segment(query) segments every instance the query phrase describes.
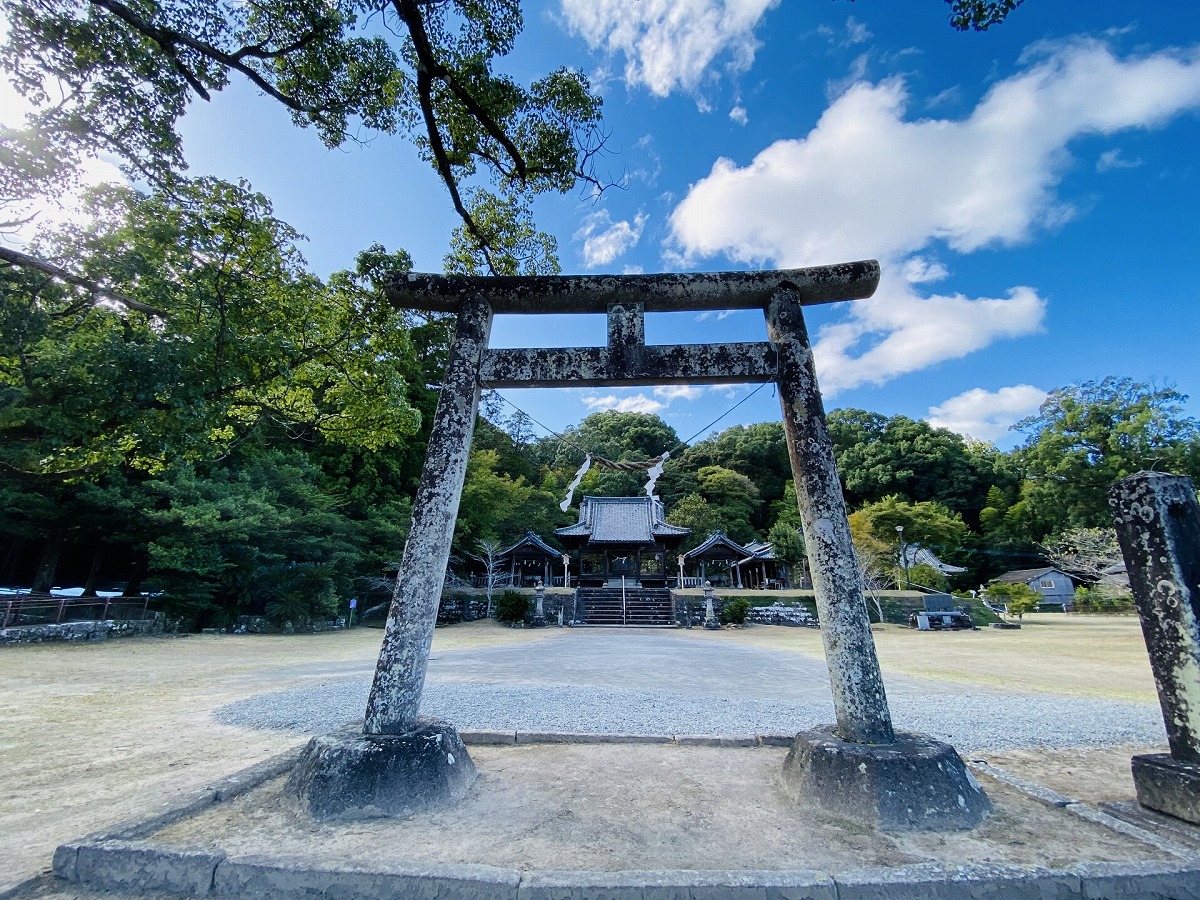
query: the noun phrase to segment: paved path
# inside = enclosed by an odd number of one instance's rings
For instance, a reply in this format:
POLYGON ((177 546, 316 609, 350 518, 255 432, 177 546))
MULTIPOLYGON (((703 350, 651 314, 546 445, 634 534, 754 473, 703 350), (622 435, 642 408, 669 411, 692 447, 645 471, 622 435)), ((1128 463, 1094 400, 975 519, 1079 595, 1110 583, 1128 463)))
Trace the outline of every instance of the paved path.
MULTIPOLYGON (((730 644, 670 630, 570 629, 528 643, 437 652, 430 658, 422 713, 447 719, 465 730, 563 731, 567 732, 726 735, 790 733, 834 719, 825 661, 789 652, 730 644)), ((890 705, 896 727, 928 733, 966 749, 1162 743, 1163 729, 1156 705, 1096 699, 969 689, 932 680, 884 674, 890 705)), ((313 667, 308 685, 246 699, 217 711, 217 718, 228 723, 315 733, 331 730, 362 716, 374 664, 364 662, 313 667)))
MULTIPOLYGON (((700 640, 675 630, 578 628, 563 630, 558 637, 533 643, 436 653, 430 658, 428 681, 455 682, 592 685, 596 687, 662 691, 694 696, 711 696, 744 699, 827 700, 831 697, 826 662, 786 651, 725 644, 717 640, 700 640)), ((889 694, 927 694, 941 689, 938 682, 892 674, 885 678, 889 694)))

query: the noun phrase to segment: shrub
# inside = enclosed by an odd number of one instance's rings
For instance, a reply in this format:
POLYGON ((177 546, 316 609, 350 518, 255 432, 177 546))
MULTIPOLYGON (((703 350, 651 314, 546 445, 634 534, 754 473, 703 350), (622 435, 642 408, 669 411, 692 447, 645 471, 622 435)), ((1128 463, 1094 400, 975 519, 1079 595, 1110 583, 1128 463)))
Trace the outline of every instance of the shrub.
POLYGON ((750 607, 750 602, 746 599, 741 597, 737 597, 726 601, 722 608, 720 616, 722 623, 740 625, 744 624, 750 607))
POLYGON ((1100 590, 1081 586, 1075 589, 1072 607, 1073 611, 1082 613, 1105 614, 1127 614, 1135 611, 1136 607, 1132 597, 1128 595, 1112 596, 1100 590))
POLYGON ((289 622, 298 626, 337 615, 338 607, 332 567, 315 561, 274 565, 261 568, 256 572, 260 593, 266 598, 265 615, 275 625, 282 626, 289 622))
POLYGON ((1026 584, 1019 584, 993 582, 986 588, 986 594, 990 602, 1005 605, 1007 615, 1021 619, 1026 612, 1036 611, 1040 605, 1042 595, 1026 584))
MULTIPOLYGON (((911 585, 943 592, 949 590, 949 583, 945 575, 939 570, 929 564, 919 563, 910 566, 907 574, 908 580, 911 585)), ((905 586, 902 580, 905 574, 902 567, 899 572, 899 578, 901 582, 901 587, 905 586)))
POLYGON ((530 606, 530 598, 518 591, 512 590, 505 590, 496 601, 495 606, 497 619, 502 622, 513 624, 523 622, 530 606))

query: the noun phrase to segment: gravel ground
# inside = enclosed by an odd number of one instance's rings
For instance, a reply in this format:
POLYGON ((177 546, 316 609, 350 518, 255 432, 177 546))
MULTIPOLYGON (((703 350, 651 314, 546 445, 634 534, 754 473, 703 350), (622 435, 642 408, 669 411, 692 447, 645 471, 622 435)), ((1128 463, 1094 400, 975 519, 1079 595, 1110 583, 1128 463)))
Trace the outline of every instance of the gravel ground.
MULTIPOLYGON (((831 702, 738 699, 658 691, 555 684, 528 685, 433 682, 426 685, 421 708, 425 714, 449 720, 462 730, 699 735, 787 733, 834 720, 831 702)), ((968 751, 1163 743, 1164 735, 1160 711, 1155 705, 1049 695, 974 693, 959 691, 890 698, 889 702, 896 727, 926 733, 968 751)), ((370 684, 363 678, 341 678, 299 688, 256 696, 221 707, 213 715, 223 724, 315 734, 330 731, 362 717, 370 684)))

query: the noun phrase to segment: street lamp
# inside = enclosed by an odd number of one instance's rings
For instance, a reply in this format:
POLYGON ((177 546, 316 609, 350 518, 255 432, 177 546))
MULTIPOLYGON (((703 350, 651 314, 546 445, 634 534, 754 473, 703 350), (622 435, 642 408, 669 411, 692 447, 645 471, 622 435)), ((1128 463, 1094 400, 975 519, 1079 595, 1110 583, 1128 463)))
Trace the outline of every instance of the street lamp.
POLYGON ((897 525, 896 530, 898 537, 898 546, 901 563, 903 567, 905 579, 905 588, 911 588, 909 576, 909 567, 903 539, 904 525, 897 525))

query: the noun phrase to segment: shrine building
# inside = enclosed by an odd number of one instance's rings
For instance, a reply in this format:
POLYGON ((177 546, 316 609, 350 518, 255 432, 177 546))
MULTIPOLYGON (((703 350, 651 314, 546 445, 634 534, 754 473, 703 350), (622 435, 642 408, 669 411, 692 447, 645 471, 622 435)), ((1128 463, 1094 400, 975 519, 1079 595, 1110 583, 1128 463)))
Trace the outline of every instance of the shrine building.
POLYGON ((675 552, 691 533, 690 529, 665 523, 662 501, 654 497, 584 497, 580 505, 579 520, 576 524, 555 530, 555 536, 577 558, 578 583, 580 587, 619 586, 622 582, 639 583, 645 587, 665 587, 675 559, 675 552))

